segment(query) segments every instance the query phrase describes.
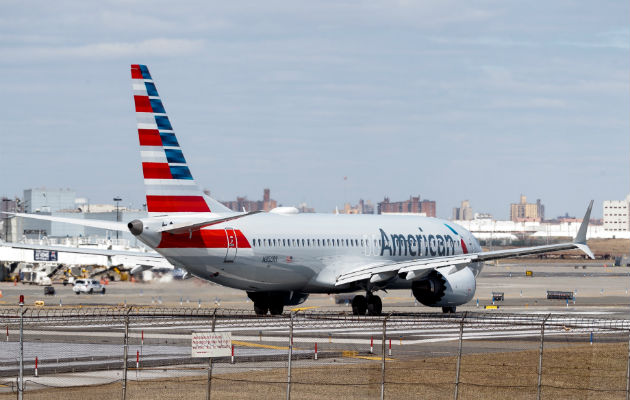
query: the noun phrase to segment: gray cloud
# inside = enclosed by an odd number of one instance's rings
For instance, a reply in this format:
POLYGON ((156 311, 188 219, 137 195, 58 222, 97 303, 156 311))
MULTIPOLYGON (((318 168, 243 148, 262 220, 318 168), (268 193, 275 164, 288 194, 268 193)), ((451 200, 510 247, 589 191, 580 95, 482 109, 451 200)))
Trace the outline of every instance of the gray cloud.
POLYGON ((630 105, 627 52, 630 35, 627 25, 628 3, 558 2, 535 8, 529 3, 494 1, 303 1, 187 2, 115 0, 93 3, 80 1, 28 2, 9 0, 0 3, 0 69, 1 161, 16 168, 0 170, 0 195, 13 195, 30 186, 69 186, 95 201, 109 201, 113 192, 140 205, 143 197, 129 77, 129 63, 148 63, 197 180, 223 200, 244 194, 256 199, 267 185, 282 204, 311 203, 324 212, 343 202, 343 176, 349 176, 348 199, 407 198, 411 193, 438 200, 438 213, 444 216, 463 198, 471 199, 476 210, 507 216, 507 205, 522 193, 543 198, 549 213, 582 213, 586 199, 623 198, 627 191, 630 105))

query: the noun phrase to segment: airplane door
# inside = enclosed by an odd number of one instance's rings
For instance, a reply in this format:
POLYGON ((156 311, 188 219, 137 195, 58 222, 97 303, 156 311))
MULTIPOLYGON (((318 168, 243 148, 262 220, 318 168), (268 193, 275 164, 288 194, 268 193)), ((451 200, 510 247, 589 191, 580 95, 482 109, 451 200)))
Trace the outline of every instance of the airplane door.
POLYGON ((225 228, 225 230, 227 241, 227 245, 226 254, 224 262, 229 263, 233 262, 235 260, 237 252, 237 238, 233 228, 225 228))

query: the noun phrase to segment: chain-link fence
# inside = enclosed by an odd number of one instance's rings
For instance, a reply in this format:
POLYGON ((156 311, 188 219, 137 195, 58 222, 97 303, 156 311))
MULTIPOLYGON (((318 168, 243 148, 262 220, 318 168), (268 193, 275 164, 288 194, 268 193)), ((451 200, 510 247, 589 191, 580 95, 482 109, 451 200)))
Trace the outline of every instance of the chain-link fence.
POLYGON ((298 311, 279 316, 259 317, 248 311, 196 308, 110 307, 57 308, 53 307, 16 308, 0 307, 0 326, 7 335, 0 343, 0 398, 50 399, 117 398, 138 399, 151 398, 212 399, 279 398, 313 399, 330 398, 360 399, 371 398, 453 398, 458 399, 513 398, 628 398, 630 377, 629 339, 630 319, 587 318, 561 314, 547 315, 488 313, 441 314, 435 313, 394 313, 380 317, 359 317, 341 313, 298 311), (231 332, 232 342, 231 355, 212 359, 192 357, 191 344, 192 332, 231 332))

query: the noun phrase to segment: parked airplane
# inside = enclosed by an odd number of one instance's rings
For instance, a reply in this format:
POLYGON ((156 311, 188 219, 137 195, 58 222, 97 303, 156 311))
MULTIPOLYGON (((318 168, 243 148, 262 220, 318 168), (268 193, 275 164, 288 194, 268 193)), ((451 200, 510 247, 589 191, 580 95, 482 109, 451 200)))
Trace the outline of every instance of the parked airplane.
MULTIPOLYGON (((148 212, 149 217, 132 221, 125 227, 118 223, 98 221, 102 228, 105 223, 108 229, 128 230, 140 240, 158 252, 176 267, 180 267, 201 278, 229 287, 245 290, 252 301, 257 314, 281 314, 284 306, 300 304, 312 293, 366 292, 353 298, 352 309, 355 315, 379 315, 382 311, 382 301, 374 292, 389 289, 410 289, 417 300, 424 305, 442 308, 443 312, 454 312, 457 306, 469 302, 475 294, 477 277, 485 261, 569 249, 579 249, 594 258, 586 243, 586 234, 593 202, 589 205, 578 233, 573 242, 567 243, 485 252, 471 233, 455 223, 439 219, 417 216, 373 215, 300 214, 293 207, 282 207, 267 212, 233 212, 204 194, 195 183, 149 71, 145 65, 131 65, 131 72, 148 212)), ((88 225, 97 221, 78 220, 72 223, 88 225)), ((56 220, 60 218, 37 216, 44 219, 56 220)))

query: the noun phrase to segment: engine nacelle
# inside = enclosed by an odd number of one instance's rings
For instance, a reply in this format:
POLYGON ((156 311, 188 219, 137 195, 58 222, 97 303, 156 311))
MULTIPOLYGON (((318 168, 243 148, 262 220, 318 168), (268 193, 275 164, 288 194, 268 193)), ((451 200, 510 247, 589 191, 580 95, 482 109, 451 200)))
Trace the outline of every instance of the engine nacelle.
POLYGON ((412 291, 415 298, 424 305, 436 307, 439 306, 455 306, 464 304, 468 302, 473 298, 476 288, 476 282, 475 277, 471 269, 467 267, 450 274, 447 268, 444 274, 434 270, 426 277, 412 283, 412 291))

